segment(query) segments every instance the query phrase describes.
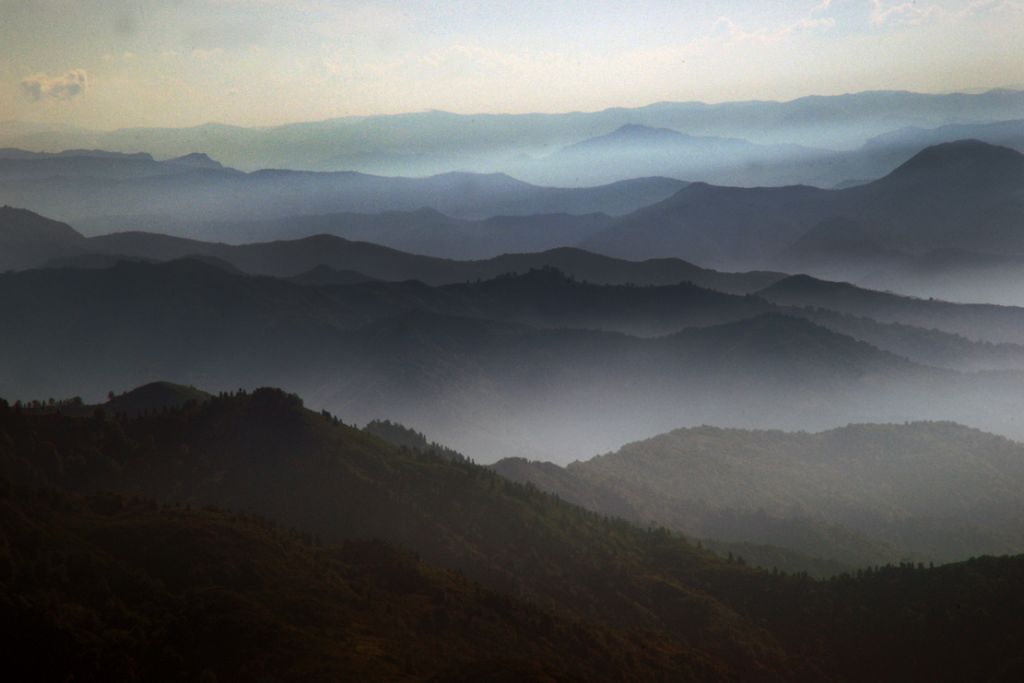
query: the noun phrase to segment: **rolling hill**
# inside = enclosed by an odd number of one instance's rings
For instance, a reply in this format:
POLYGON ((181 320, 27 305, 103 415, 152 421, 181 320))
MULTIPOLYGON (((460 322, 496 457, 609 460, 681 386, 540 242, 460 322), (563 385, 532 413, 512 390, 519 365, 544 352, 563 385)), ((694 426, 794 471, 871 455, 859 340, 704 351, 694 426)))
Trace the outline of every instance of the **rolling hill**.
POLYGON ((545 177, 555 184, 570 177, 575 185, 613 181, 631 177, 660 176, 730 185, 785 185, 791 176, 787 168, 798 167, 797 177, 806 182, 813 182, 823 175, 821 167, 839 156, 833 150, 815 149, 793 144, 764 145, 737 138, 692 135, 666 128, 656 128, 635 124, 626 124, 610 132, 572 144, 530 163, 512 164, 512 173, 541 183, 545 177))
POLYGON ((966 139, 923 149, 885 177, 866 184, 839 190, 822 190, 808 187, 732 188, 693 183, 670 198, 625 217, 581 246, 609 255, 636 259, 660 255, 683 256, 708 266, 733 270, 773 267, 792 272, 821 272, 855 262, 862 271, 868 263, 876 270, 900 267, 900 259, 937 250, 956 250, 984 254, 1022 254, 1024 250, 1017 227, 1024 212, 1024 155, 1016 151, 966 139))
POLYGON ((508 253, 536 252, 578 244, 607 226, 613 220, 605 214, 572 215, 566 214, 516 216, 499 216, 478 220, 453 219, 431 208, 408 212, 387 211, 379 214, 359 214, 351 213, 296 216, 275 220, 244 223, 194 224, 190 229, 193 234, 202 235, 206 241, 221 240, 234 243, 242 243, 290 240, 324 234, 333 235, 353 241, 369 242, 416 254, 460 260, 486 259, 508 253))
POLYGON ((920 299, 860 288, 848 283, 823 281, 809 276, 800 275, 784 279, 758 292, 758 296, 781 305, 824 308, 853 316, 868 318, 885 323, 901 323, 925 329, 933 328, 972 339, 979 339, 993 342, 1020 343, 1024 338, 1024 310, 1017 307, 986 304, 960 304, 930 299, 920 299))
POLYGON ((376 176, 352 172, 318 172, 266 169, 245 173, 211 161, 202 163, 177 159, 157 162, 147 155, 121 155, 86 152, 35 157, 23 154, 0 159, 0 173, 5 181, 0 188, 0 202, 25 207, 78 224, 91 233, 143 228, 195 237, 197 224, 266 220, 291 216, 345 212, 415 211, 426 207, 459 218, 486 218, 494 216, 548 214, 625 214, 671 195, 683 185, 680 181, 663 178, 635 178, 597 187, 562 188, 532 185, 500 173, 480 174, 453 172, 417 178, 376 176))
MULTIPOLYGON (((190 259, 159 264, 122 262, 108 269, 43 269, 0 275, 0 314, 10 325, 0 341, 2 392, 39 399, 79 395, 88 400, 162 378, 182 384, 223 390, 274 383, 302 393, 313 403, 359 422, 388 417, 425 431, 482 462, 515 455, 566 461, 679 426, 712 423, 747 427, 824 428, 854 421, 953 419, 1010 436, 1019 434, 1011 417, 1022 390, 1018 373, 962 373, 921 365, 811 322, 813 313, 776 308, 761 298, 732 296, 687 285, 648 288, 586 285, 553 271, 438 288, 416 283, 376 283, 320 287, 240 274, 190 259)), ((982 344, 953 344, 948 338, 917 330, 924 357, 935 339, 949 353, 944 362, 951 366, 1000 367, 982 344)), ((868 323, 856 333, 897 349, 900 345, 868 323)))
POLYGON ((48 261, 79 254, 84 251, 84 237, 66 224, 49 219, 29 211, 4 205, 0 210, 0 271, 15 270, 34 265, 39 265, 48 261))
MULTIPOLYGON (((16 270, 46 266, 109 267, 120 259, 154 261, 167 261, 185 257, 215 259, 246 273, 296 278, 323 265, 338 271, 354 271, 365 278, 394 281, 419 280, 432 285, 465 282, 551 266, 580 279, 605 284, 666 285, 687 281, 724 292, 747 293, 761 289, 786 276, 782 273, 766 272, 728 273, 702 268, 677 258, 660 258, 637 262, 611 258, 572 248, 561 248, 532 253, 513 253, 476 261, 458 261, 407 253, 373 243, 353 241, 323 233, 298 239, 239 245, 194 240, 165 234, 138 232, 121 232, 86 238, 73 229, 23 209, 0 208, 0 243, 9 245, 7 269, 16 270), (31 248, 22 251, 22 242, 31 248)), ((493 219, 488 225, 516 219, 493 219)))
POLYGON ((779 545, 810 555, 857 565, 877 563, 879 557, 905 557, 947 562, 984 554, 1019 553, 1024 547, 1021 522, 1024 510, 1019 481, 1024 477, 1024 445, 952 423, 910 423, 898 425, 856 425, 814 434, 719 429, 711 427, 683 429, 627 445, 617 451, 558 468, 550 464, 503 460, 493 467, 517 481, 529 482, 600 513, 619 515, 642 522, 664 524, 688 535, 779 545))

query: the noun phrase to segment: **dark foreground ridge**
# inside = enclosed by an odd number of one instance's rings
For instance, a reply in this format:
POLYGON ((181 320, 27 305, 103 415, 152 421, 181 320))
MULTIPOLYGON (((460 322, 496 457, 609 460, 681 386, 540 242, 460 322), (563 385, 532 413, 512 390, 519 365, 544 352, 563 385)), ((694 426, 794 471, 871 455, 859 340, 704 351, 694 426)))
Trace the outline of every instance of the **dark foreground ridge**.
POLYGON ((11 670, 35 679, 372 680, 994 680, 1019 677, 1024 630, 1018 616, 1024 605, 1024 559, 987 558, 931 569, 907 565, 870 570, 822 583, 799 575, 778 575, 721 559, 664 530, 646 530, 569 505, 530 486, 515 484, 480 466, 418 450, 414 435, 403 448, 304 408, 299 398, 271 388, 188 400, 176 407, 149 405, 135 418, 103 406, 82 418, 61 414, 62 406, 0 405, 0 529, 0 608, 11 670))

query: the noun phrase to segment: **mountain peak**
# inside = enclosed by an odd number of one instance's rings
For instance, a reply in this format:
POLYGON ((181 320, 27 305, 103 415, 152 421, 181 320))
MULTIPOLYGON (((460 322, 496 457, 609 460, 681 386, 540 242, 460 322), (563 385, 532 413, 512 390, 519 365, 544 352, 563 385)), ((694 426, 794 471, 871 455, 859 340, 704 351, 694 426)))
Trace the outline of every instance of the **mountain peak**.
POLYGON ((797 274, 784 278, 761 290, 757 294, 771 300, 773 296, 781 294, 801 294, 831 292, 839 290, 850 291, 858 291, 857 287, 849 283, 826 280, 803 274, 797 274))
POLYGON ((190 401, 202 402, 210 398, 210 394, 190 386, 186 386, 164 381, 157 381, 136 388, 119 395, 111 396, 104 407, 113 413, 122 413, 126 415, 137 415, 147 411, 157 411, 178 408, 190 401))
POLYGON ((207 168, 218 169, 223 168, 223 165, 210 157, 206 153, 195 152, 179 157, 170 159, 165 163, 188 166, 198 168, 207 168))
POLYGON ((67 224, 47 218, 29 210, 5 205, 0 208, 0 241, 7 244, 75 243, 85 238, 67 224))
POLYGON ((892 172, 887 179, 905 179, 954 175, 960 177, 985 180, 1001 178, 1007 173, 1024 173, 1024 155, 1012 149, 972 139, 967 139, 930 146, 922 150, 892 172))
POLYGON ((631 123, 623 125, 611 132, 604 135, 590 138, 577 143, 566 148, 568 150, 576 150, 607 145, 630 144, 645 144, 674 143, 689 137, 677 131, 665 128, 657 128, 631 123))
POLYGON ((671 129, 647 126, 640 124, 626 124, 613 131, 613 134, 624 136, 640 136, 663 137, 682 137, 683 134, 671 129))

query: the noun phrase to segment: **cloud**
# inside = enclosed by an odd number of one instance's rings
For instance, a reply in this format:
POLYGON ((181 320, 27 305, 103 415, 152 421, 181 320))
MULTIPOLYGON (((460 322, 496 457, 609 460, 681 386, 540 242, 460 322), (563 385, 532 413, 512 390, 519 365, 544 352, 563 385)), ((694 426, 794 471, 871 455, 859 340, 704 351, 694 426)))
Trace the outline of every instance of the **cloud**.
POLYGON ((711 34, 725 34, 731 42, 744 42, 751 41, 767 45, 778 43, 789 37, 804 32, 827 31, 836 27, 836 21, 833 17, 821 16, 830 9, 832 0, 823 0, 810 9, 807 14, 790 23, 771 26, 762 26, 747 30, 726 16, 721 16, 712 24, 711 34))
POLYGON ((980 16, 1005 14, 1018 15, 1024 12, 1024 3, 1019 0, 972 0, 956 11, 943 8, 936 4, 919 4, 915 1, 889 4, 883 0, 871 0, 870 22, 875 26, 892 25, 917 26, 937 21, 954 22, 980 16))
POLYGON ((51 76, 41 73, 27 77, 20 82, 20 86, 24 94, 35 102, 50 98, 69 101, 84 93, 88 84, 88 78, 84 69, 73 69, 61 76, 51 76))
POLYGON ((879 26, 890 24, 918 25, 942 18, 945 11, 937 5, 920 5, 915 1, 906 2, 898 4, 889 4, 881 0, 872 0, 871 5, 870 21, 874 25, 879 26))
POLYGON ((1024 12, 1024 3, 1017 0, 973 0, 964 10, 964 15, 975 15, 991 13, 1003 13, 1018 14, 1024 12))

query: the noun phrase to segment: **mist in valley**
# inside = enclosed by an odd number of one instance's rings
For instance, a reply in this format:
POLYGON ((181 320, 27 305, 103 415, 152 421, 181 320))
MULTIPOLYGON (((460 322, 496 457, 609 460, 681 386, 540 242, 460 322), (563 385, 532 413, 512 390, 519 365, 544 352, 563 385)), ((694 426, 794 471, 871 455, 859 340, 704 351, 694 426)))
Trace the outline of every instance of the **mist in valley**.
POLYGON ((14 677, 22 680, 711 681, 1018 680, 1024 672, 1024 418, 1024 90, 1018 48, 1024 17, 1016 3, 825 2, 731 6, 648 2, 630 10, 559 2, 503 8, 350 3, 90 3, 89 8, 0 3, 0 620, 14 677))

